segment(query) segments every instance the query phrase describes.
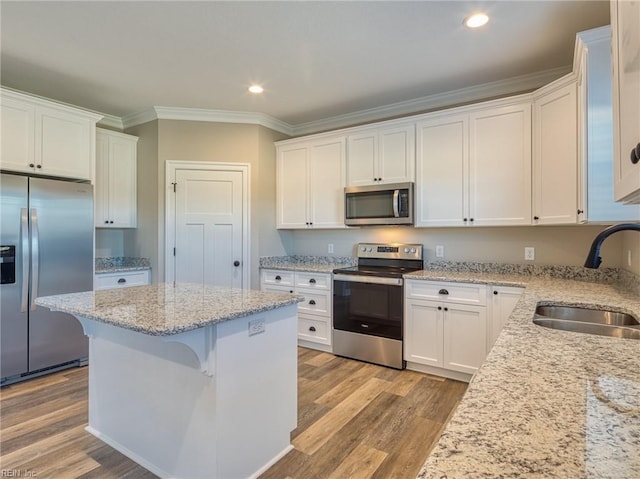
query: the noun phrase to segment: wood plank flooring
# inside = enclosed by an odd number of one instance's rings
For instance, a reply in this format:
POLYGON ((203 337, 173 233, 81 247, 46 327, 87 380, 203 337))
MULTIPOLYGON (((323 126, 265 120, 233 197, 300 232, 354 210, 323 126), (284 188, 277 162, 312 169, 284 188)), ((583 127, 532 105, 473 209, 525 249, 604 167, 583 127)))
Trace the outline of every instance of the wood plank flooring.
MULTIPOLYGON (((298 427, 292 433, 293 450, 262 475, 260 479, 365 479, 414 478, 438 437, 442 428, 466 389, 467 384, 408 371, 400 371, 342 358, 314 350, 298 348, 298 427)), ((87 367, 59 372, 0 389, 0 471, 4 476, 73 479, 149 479, 157 477, 83 430, 87 422, 87 367)))

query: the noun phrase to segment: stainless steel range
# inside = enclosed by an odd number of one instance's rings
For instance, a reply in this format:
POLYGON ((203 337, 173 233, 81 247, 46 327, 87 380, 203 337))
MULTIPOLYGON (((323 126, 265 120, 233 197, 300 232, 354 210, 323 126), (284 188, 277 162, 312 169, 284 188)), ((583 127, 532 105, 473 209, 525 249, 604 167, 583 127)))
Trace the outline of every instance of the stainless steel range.
POLYGON ((400 369, 405 367, 403 356, 403 274, 423 269, 423 246, 418 244, 385 244, 359 243, 358 248, 358 266, 333 270, 334 275, 333 320, 333 354, 400 369))

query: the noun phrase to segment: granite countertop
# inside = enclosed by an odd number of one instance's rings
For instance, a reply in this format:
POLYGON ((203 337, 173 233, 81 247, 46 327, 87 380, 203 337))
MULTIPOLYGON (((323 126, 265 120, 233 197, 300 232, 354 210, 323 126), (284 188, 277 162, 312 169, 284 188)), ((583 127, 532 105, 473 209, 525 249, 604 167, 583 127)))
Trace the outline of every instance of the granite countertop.
POLYGON ((185 283, 176 285, 166 283, 118 289, 74 293, 36 298, 37 305, 151 335, 162 336, 176 334, 229 320, 275 309, 300 302, 303 298, 289 294, 225 288, 185 283))
POLYGON ((343 268, 357 265, 357 259, 350 257, 318 256, 298 255, 292 256, 282 256, 260 257, 260 268, 265 269, 275 269, 304 272, 331 273, 337 268, 343 268))
POLYGON ((537 303, 558 303, 627 312, 640 319, 640 295, 637 290, 614 283, 607 284, 539 276, 511 274, 440 271, 422 271, 406 275, 407 279, 451 281, 526 287, 525 291, 483 365, 473 378, 466 393, 418 476, 422 479, 484 477, 518 478, 525 477, 602 477, 621 478, 640 477, 640 341, 599 336, 547 329, 531 323, 537 303))
POLYGON ((121 272, 136 271, 149 270, 151 267, 149 258, 129 257, 109 257, 107 258, 95 258, 95 274, 101 274, 121 272))

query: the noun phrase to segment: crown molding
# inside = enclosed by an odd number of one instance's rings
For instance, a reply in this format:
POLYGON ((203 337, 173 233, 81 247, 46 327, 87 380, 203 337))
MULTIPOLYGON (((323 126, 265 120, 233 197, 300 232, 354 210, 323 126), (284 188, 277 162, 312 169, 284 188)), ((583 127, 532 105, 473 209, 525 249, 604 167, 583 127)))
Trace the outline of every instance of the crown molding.
POLYGON ((573 71, 570 65, 561 67, 451 91, 355 112, 314 121, 293 125, 263 113, 208 109, 156 106, 143 111, 124 116, 118 123, 118 117, 108 117, 101 123, 123 129, 151 121, 163 119, 173 120, 251 124, 257 124, 293 137, 348 127, 401 116, 415 114, 465 103, 530 91, 550 83, 573 71))
POLYGON ((123 120, 122 118, 112 115, 107 114, 103 114, 103 118, 97 122, 97 126, 106 128, 111 129, 115 129, 121 131, 124 129, 123 120))
POLYGON ((251 124, 256 124, 291 136, 293 133, 293 127, 289 124, 271 116, 262 113, 221 110, 156 106, 147 110, 129 115, 123 118, 123 124, 125 128, 155 120, 176 120, 210 122, 251 124))
POLYGON ((293 127, 294 136, 297 136, 356 125, 393 117, 418 113, 463 103, 528 91, 538 88, 570 72, 572 66, 566 66, 482 84, 451 91, 440 94, 431 95, 415 99, 328 118, 321 120, 298 124, 293 127))

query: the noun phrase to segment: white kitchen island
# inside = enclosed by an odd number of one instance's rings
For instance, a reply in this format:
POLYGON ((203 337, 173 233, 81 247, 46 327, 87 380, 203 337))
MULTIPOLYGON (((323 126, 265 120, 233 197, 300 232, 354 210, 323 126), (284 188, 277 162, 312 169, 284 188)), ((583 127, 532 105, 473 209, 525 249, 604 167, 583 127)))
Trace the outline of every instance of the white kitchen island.
POLYGON ((297 425, 297 298, 287 294, 227 289, 190 284, 158 284, 131 288, 68 294, 38 298, 36 304, 71 314, 80 320, 90 341, 89 366, 89 432, 160 477, 186 479, 229 479, 257 477, 291 449, 290 433, 297 425))

